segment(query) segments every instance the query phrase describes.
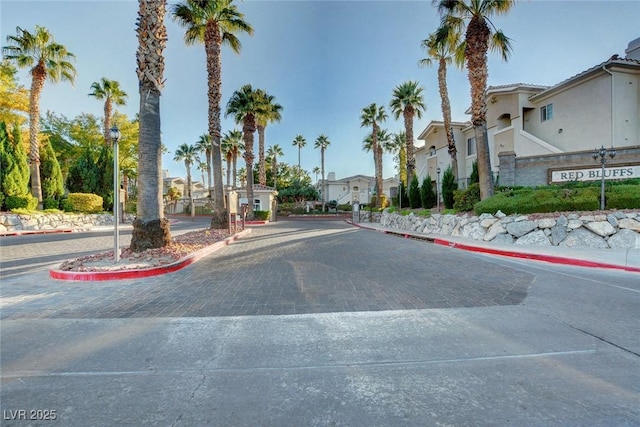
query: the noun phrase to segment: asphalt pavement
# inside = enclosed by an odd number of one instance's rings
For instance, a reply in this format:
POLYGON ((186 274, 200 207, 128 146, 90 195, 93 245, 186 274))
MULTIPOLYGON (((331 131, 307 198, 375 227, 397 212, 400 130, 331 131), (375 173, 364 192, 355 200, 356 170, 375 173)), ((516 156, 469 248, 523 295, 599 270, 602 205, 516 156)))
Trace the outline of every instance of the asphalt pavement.
POLYGON ((183 426, 307 426, 422 426, 427 425, 640 426, 640 276, 632 271, 541 262, 434 244, 428 239, 402 238, 336 221, 283 221, 255 228, 245 237, 174 273, 149 278, 95 282, 52 280, 47 273, 64 253, 76 253, 93 244, 110 245, 109 236, 97 233, 66 235, 47 243, 12 244, 9 255, 2 239, 0 333, 2 425, 127 426, 152 425, 183 426))

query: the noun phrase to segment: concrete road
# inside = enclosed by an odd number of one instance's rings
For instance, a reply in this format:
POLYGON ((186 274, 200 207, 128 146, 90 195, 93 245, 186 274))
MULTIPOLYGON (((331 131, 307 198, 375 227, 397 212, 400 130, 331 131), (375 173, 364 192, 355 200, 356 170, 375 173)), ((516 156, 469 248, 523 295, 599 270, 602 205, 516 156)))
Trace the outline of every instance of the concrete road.
MULTIPOLYGON (((108 426, 113 425, 237 425, 343 425, 347 426, 430 425, 640 425, 640 280, 638 274, 560 266, 479 255, 351 227, 341 222, 283 221, 255 229, 243 239, 178 272, 154 278, 94 283, 49 280, 46 268, 56 255, 79 252, 83 245, 75 239, 56 242, 57 254, 41 254, 27 260, 30 270, 5 269, 6 241, 2 240, 1 350, 2 425, 108 426)), ((48 245, 32 243, 23 236, 20 244, 11 244, 11 257, 48 245)))

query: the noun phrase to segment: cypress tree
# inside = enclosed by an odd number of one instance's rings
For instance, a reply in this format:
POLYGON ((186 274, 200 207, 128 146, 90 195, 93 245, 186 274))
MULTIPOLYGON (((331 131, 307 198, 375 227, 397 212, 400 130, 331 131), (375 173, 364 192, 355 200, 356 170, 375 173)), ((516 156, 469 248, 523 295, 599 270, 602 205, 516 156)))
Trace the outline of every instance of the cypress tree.
POLYGON ((48 139, 43 143, 40 154, 41 156, 40 171, 42 183, 43 203, 43 208, 57 208, 57 203, 64 193, 64 184, 61 169, 50 141, 48 139))
POLYGON ((411 181, 408 193, 409 203, 410 208, 413 209, 420 208, 422 205, 420 192, 420 188, 417 176, 415 174, 411 181))
POLYGON ((422 207, 426 209, 430 209, 436 205, 436 195, 433 189, 431 179, 428 174, 423 180, 421 187, 421 197, 422 207))
POLYGON ((96 191, 98 187, 98 177, 100 173, 97 168, 91 149, 87 147, 75 164, 71 166, 67 180, 67 187, 70 193, 88 193, 97 194, 96 191))
POLYGON ((444 202, 445 208, 452 209, 454 205, 454 191, 458 189, 458 185, 450 165, 445 171, 443 175, 442 186, 442 195, 444 202))
POLYGON ((0 121, 0 143, 2 147, 0 154, 0 187, 0 191, 6 196, 26 196, 29 192, 29 170, 27 160, 27 156, 21 141, 19 129, 14 129, 12 142, 8 134, 6 124, 0 121))

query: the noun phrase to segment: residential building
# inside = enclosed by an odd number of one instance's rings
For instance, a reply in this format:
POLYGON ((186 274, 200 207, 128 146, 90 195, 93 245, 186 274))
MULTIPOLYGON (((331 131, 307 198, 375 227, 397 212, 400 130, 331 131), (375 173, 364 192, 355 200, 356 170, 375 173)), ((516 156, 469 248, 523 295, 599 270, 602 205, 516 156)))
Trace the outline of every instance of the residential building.
MULTIPOLYGON (((615 54, 607 60, 552 86, 518 83, 488 87, 486 95, 487 105, 487 131, 493 172, 499 184, 533 186, 575 179, 599 179, 600 160, 594 161, 592 154, 597 147, 616 148, 616 157, 607 159, 607 167, 618 172, 605 175, 608 180, 640 176, 640 38, 629 43, 624 59, 615 54)), ((416 169, 420 179, 428 174, 436 183, 438 166, 443 171, 451 164, 442 122, 432 121, 418 137, 422 142, 416 152, 416 169)), ((458 152, 459 186, 464 188, 471 173, 473 162, 476 158, 474 128, 468 123, 452 123, 458 152)))
MULTIPOLYGON (((335 172, 329 172, 326 181, 319 180, 316 188, 320 191, 325 188, 326 194, 324 200, 327 202, 336 200, 338 204, 351 204, 355 203, 366 204, 371 201, 371 196, 375 194, 375 177, 360 175, 356 175, 340 179, 336 179, 335 172)), ((382 193, 390 197, 396 197, 399 183, 398 177, 383 179, 383 186, 382 193)))

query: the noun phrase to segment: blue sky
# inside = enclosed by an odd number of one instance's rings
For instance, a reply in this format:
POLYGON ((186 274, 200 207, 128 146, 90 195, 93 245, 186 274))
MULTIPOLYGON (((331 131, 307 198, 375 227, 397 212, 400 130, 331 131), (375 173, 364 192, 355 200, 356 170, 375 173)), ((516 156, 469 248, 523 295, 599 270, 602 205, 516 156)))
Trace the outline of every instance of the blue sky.
MULTIPOLYGON (((309 171, 320 164, 320 153, 312 147, 319 134, 327 135, 331 143, 326 152, 325 170, 341 178, 357 174, 373 175, 373 155, 362 150, 362 141, 369 130, 360 127, 359 119, 362 108, 374 102, 388 106, 394 87, 408 80, 418 80, 423 87, 428 111, 415 121, 414 134, 418 135, 431 120, 441 120, 436 68, 419 68, 417 62, 425 56, 419 45, 438 25, 439 17, 430 1, 292 1, 246 0, 236 4, 255 31, 253 36, 242 36, 243 51, 238 56, 227 48, 223 48, 223 109, 234 90, 247 83, 266 90, 283 106, 282 122, 267 126, 266 145, 280 144, 285 154, 281 161, 297 165, 297 150, 291 143, 297 134, 302 134, 308 142, 301 154, 301 166, 309 171)), ((513 53, 506 64, 495 54, 489 55, 489 85, 521 83, 553 85, 604 61, 614 54, 623 55, 628 42, 640 36, 640 1, 554 1, 531 0, 518 2, 508 15, 494 18, 492 22, 512 39, 513 53)), ((119 81, 129 96, 128 105, 117 108, 132 117, 138 110, 137 78, 135 71, 137 0, 98 1, 94 0, 62 1, 0 0, 0 34, 2 45, 6 45, 6 35, 15 34, 16 25, 32 31, 35 25, 44 26, 77 57, 78 76, 74 87, 66 83, 46 84, 41 101, 41 111, 51 110, 71 118, 83 112, 102 116, 102 103, 88 96, 91 84, 103 77, 119 81)), ((185 175, 183 164, 172 161, 177 145, 195 142, 207 129, 207 92, 204 46, 186 46, 183 41, 184 30, 167 16, 168 44, 166 51, 165 87, 161 100, 163 142, 171 152, 163 157, 163 167, 173 176, 185 175)), ((448 78, 453 120, 469 120, 464 113, 470 102, 466 72, 450 68, 448 78)), ((395 120, 389 111, 389 119, 383 125, 390 133, 403 129, 402 120, 395 120)), ((384 158, 385 178, 395 174, 391 155, 384 158)), ((223 118, 223 132, 236 126, 231 118, 223 118)), ((25 71, 20 73, 21 83, 28 87, 30 82, 25 71)))

